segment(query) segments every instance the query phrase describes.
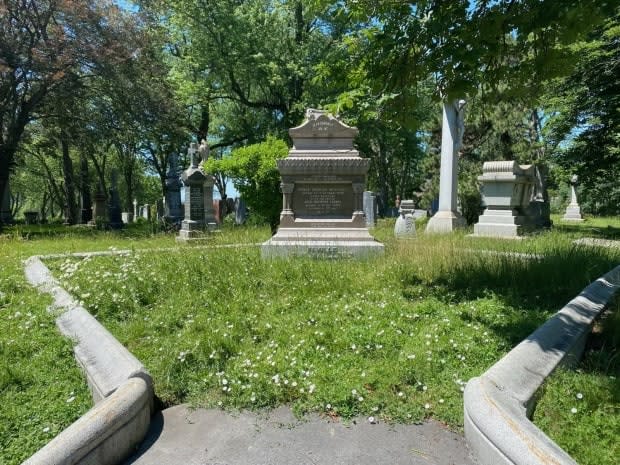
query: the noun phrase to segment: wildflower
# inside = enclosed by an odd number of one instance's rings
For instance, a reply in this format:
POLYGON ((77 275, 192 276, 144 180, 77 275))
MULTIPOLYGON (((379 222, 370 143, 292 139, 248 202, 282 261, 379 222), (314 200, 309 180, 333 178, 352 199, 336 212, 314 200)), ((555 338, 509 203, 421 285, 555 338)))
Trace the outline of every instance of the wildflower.
POLYGON ((368 418, 368 422, 372 424, 375 424, 376 422, 375 417, 371 416, 369 417, 368 418))
POLYGON ((428 403, 426 403, 424 407, 426 409, 430 409, 431 407, 432 406, 428 403))
POLYGON ((573 407, 572 409, 571 407, 571 412, 572 414, 576 414, 577 412, 577 408, 573 407))
POLYGON ((576 396, 576 398, 580 400, 583 399, 583 394, 581 393, 577 393, 576 396))
POLYGON ((49 432, 50 431, 50 427, 46 427, 41 430, 45 433, 49 432))

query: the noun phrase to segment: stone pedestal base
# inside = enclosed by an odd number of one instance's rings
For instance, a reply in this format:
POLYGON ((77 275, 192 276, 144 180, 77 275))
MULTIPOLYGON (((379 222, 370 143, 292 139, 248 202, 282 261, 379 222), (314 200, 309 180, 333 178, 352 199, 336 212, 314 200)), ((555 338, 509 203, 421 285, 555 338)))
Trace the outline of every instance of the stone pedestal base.
POLYGON ((179 230, 179 234, 176 238, 176 242, 187 242, 191 241, 204 240, 207 238, 206 233, 204 226, 200 223, 196 221, 188 220, 184 220, 181 224, 181 229, 179 230))
POLYGON ((580 207, 579 205, 569 205, 566 210, 564 215, 562 218, 563 221, 575 221, 579 222, 584 220, 581 214, 580 207))
POLYGON ((348 257, 361 258, 384 254, 384 246, 373 238, 366 229, 358 228, 331 228, 327 229, 301 228, 282 228, 269 240, 262 244, 261 249, 262 258, 268 258, 298 256, 310 256, 318 258, 344 258, 348 257))
POLYGON ((491 210, 487 208, 484 213, 479 218, 479 222, 474 225, 474 236, 503 237, 517 237, 522 235, 528 229, 527 218, 519 214, 514 210, 491 210))
POLYGON ((429 221, 425 230, 426 233, 449 233, 459 228, 462 228, 466 226, 466 221, 458 212, 448 211, 438 211, 429 221))

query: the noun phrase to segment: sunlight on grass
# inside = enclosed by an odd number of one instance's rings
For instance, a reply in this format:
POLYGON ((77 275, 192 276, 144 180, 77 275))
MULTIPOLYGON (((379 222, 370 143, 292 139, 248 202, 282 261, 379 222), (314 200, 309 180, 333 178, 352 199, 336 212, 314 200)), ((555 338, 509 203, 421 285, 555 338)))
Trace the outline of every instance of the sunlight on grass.
POLYGON ((50 298, 40 295, 25 282, 21 261, 35 254, 66 253, 100 250, 128 250, 125 256, 49 259, 45 261, 59 280, 146 365, 154 377, 157 394, 166 404, 189 402, 195 405, 254 409, 288 403, 299 413, 314 411, 347 418, 363 413, 389 421, 414 422, 430 416, 442 420, 457 430, 462 424, 462 389, 469 378, 480 374, 588 284, 620 262, 620 250, 576 246, 572 241, 579 236, 597 237, 586 222, 580 229, 545 232, 519 241, 467 237, 467 231, 445 236, 426 236, 420 232, 411 242, 393 239, 393 220, 382 220, 372 233, 386 245, 386 256, 367 261, 261 260, 256 245, 271 237, 268 227, 231 227, 210 235, 200 247, 177 245, 174 235, 157 232, 151 225, 141 225, 118 232, 94 231, 90 229, 36 226, 7 228, 0 238, 0 374, 0 463, 20 463, 89 408, 91 403, 86 384, 73 359, 70 342, 60 336, 46 310, 50 298), (229 248, 230 244, 247 244, 240 248, 229 248), (529 259, 508 253, 528 254, 529 259))
MULTIPOLYGON (((262 261, 257 248, 223 249, 184 248, 174 252, 80 259, 68 258, 49 262, 69 288, 153 373, 158 396, 167 404, 189 402, 199 406, 223 406, 231 408, 255 408, 290 403, 299 412, 318 411, 340 416, 373 415, 389 421, 413 422, 432 416, 459 428, 462 423, 462 388, 468 379, 481 373, 595 278, 610 269, 615 261, 608 251, 575 248, 568 242, 551 246, 503 241, 501 247, 545 249, 547 255, 540 260, 475 251, 500 242, 492 240, 477 240, 458 234, 447 236, 421 236, 414 241, 386 240, 387 256, 367 261, 324 261, 307 259, 262 261)), ((261 242, 249 235, 246 242, 261 242)))

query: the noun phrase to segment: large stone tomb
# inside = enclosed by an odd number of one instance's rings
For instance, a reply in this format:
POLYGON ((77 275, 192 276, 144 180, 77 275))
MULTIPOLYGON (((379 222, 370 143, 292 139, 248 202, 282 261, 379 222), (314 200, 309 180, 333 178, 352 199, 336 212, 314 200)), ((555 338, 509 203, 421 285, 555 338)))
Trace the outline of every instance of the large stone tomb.
POLYGON ((533 221, 527 213, 533 194, 536 176, 534 165, 519 165, 514 161, 493 161, 483 163, 483 175, 477 179, 483 183, 483 200, 486 206, 484 213, 480 217, 478 223, 474 225, 474 236, 517 237, 522 235, 525 231, 534 227, 533 221))
POLYGON ((383 253, 383 245, 374 240, 369 233, 363 210, 363 194, 370 160, 361 158, 353 145, 353 141, 358 132, 356 128, 347 126, 326 112, 308 109, 305 121, 299 126, 288 130, 294 144, 287 157, 278 161, 283 197, 283 204, 278 232, 261 246, 263 257, 299 255, 325 256, 329 257, 366 256, 383 253))

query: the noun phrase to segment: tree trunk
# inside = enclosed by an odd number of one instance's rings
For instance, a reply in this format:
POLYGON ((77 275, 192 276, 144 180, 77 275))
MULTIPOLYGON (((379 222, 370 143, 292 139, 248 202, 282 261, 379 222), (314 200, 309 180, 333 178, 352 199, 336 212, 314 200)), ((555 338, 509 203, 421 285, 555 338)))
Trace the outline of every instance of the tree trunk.
MULTIPOLYGON (((9 170, 11 163, 14 157, 15 150, 13 150, 5 145, 0 145, 0 205, 3 205, 5 193, 7 192, 6 186, 8 185, 10 175, 9 170)), ((0 231, 2 228, 2 221, 0 217, 0 231)))
POLYGON ((72 225, 77 223, 77 205, 75 191, 75 179, 73 165, 69 151, 69 145, 66 134, 62 134, 60 140, 62 152, 62 163, 64 182, 65 206, 65 223, 72 225))

